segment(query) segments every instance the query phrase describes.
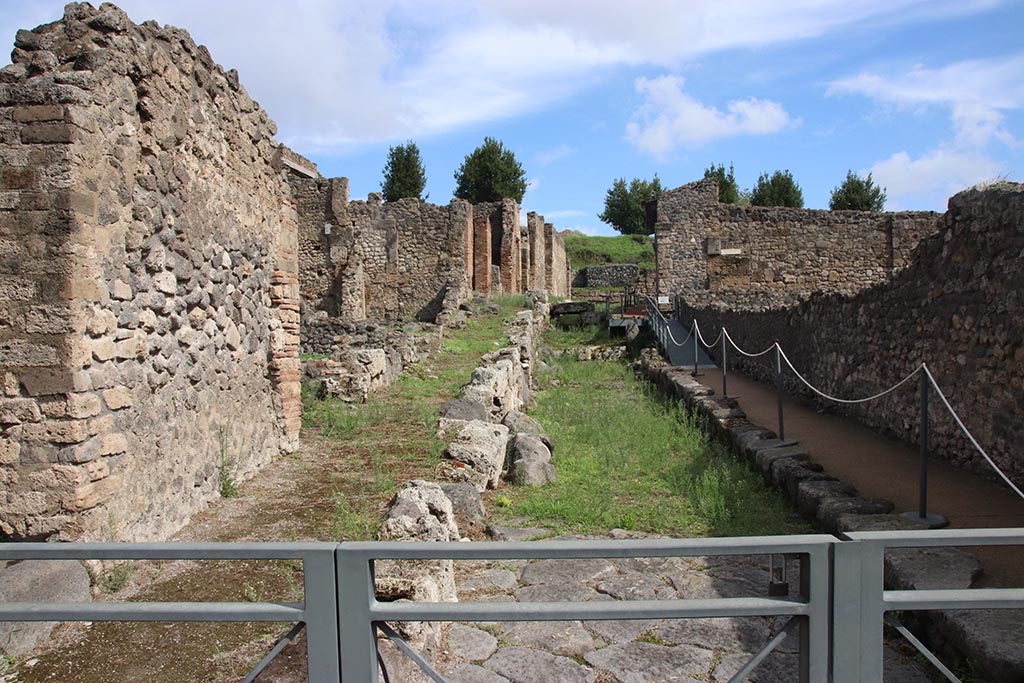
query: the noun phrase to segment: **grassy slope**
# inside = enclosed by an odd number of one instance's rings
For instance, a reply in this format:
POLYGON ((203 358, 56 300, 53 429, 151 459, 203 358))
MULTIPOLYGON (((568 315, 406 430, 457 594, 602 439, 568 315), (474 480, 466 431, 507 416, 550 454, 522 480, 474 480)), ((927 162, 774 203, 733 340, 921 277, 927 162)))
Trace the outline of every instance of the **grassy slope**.
POLYGON ((581 268, 591 265, 599 265, 617 263, 624 264, 629 263, 636 264, 643 268, 651 269, 655 267, 653 237, 645 236, 616 236, 612 237, 600 236, 566 235, 564 239, 571 268, 581 268))

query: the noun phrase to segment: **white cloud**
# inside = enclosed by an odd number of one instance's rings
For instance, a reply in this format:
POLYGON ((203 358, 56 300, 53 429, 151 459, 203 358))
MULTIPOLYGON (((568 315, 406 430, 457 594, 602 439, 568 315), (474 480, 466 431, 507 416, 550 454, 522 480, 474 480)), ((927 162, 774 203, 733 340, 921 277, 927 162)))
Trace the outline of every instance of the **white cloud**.
POLYGON ((546 150, 542 150, 535 155, 535 160, 542 165, 548 165, 556 161, 566 157, 572 154, 574 150, 568 145, 563 143, 553 148, 546 150))
POLYGON ((934 70, 917 65, 903 73, 884 75, 867 71, 854 76, 834 81, 827 90, 829 95, 855 94, 903 107, 941 106, 949 108, 955 136, 954 144, 961 148, 981 148, 994 139, 1010 146, 1018 145, 1014 136, 1005 128, 1003 111, 1024 108, 1024 53, 1007 57, 959 61, 934 70))
MULTIPOLYGON (((339 4, 334 0, 252 4, 247 0, 119 0, 136 23, 151 18, 186 28, 224 67, 238 69, 243 84, 279 124, 281 139, 307 152, 367 143, 428 136, 542 109, 588 87, 614 67, 653 65, 671 68, 701 55, 723 50, 761 46, 827 35, 864 22, 902 22, 952 13, 971 14, 989 6, 996 0, 793 0, 756 4, 745 0, 636 0, 627 4, 618 0, 485 0, 475 4, 446 0, 382 0, 339 4)), ((711 128, 772 126, 784 112, 775 103, 753 100, 734 102, 724 114, 697 104, 711 128)), ((6 4, 0 18, 5 40, 16 29, 60 18, 64 0, 39 0, 6 4)))
POLYGON ((651 79, 639 78, 635 84, 636 90, 645 97, 643 104, 634 114, 626 129, 626 139, 639 148, 659 157, 680 146, 698 146, 714 140, 741 135, 760 135, 776 133, 798 123, 777 102, 752 98, 729 102, 724 112, 712 106, 707 106, 683 91, 684 79, 678 76, 666 75, 651 79))
POLYGON ((998 176, 1002 171, 1000 165, 982 154, 939 148, 913 160, 905 150, 894 154, 888 158, 874 164, 870 170, 877 184, 885 188, 889 197, 902 207, 910 200, 917 200, 917 205, 921 205, 921 201, 930 202, 933 207, 939 201, 963 189, 998 176))

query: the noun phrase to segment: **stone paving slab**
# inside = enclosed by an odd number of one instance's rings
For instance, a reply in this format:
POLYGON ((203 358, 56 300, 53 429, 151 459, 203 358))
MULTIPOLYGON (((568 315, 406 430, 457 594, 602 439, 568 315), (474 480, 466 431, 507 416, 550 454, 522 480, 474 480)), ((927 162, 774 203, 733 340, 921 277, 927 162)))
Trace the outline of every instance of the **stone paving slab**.
MULTIPOLYGON (((452 683, 671 683, 728 681, 788 620, 779 616, 677 620, 614 620, 488 623, 471 626, 453 625, 440 666, 452 683)), ((462 599, 496 601, 594 601, 766 596, 768 584, 768 557, 715 556, 705 557, 553 560, 530 560, 514 566, 506 561, 462 563, 457 570, 457 582, 462 599)), ((792 636, 784 640, 747 679, 756 683, 781 683, 797 680, 798 639, 792 636)), ((925 683, 929 680, 912 658, 886 647, 886 683, 925 683)), ((787 562, 788 581, 795 591, 800 582, 797 562, 787 562)), ((631 533, 627 538, 645 538, 645 534, 631 533)))

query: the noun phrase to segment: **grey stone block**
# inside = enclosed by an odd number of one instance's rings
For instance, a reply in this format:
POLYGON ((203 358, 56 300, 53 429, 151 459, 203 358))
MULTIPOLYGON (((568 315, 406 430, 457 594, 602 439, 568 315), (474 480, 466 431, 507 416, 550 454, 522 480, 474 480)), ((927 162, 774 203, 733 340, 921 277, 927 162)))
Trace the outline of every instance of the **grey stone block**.
POLYGON ((817 518, 825 529, 832 532, 840 531, 839 518, 843 515, 853 514, 860 515, 884 515, 892 512, 894 508, 893 502, 886 499, 862 497, 841 497, 843 498, 824 499, 819 503, 816 513, 817 518))
POLYGON ((686 645, 669 647, 640 642, 632 642, 614 645, 588 653, 584 658, 591 665, 608 672, 618 681, 681 681, 705 679, 714 657, 712 650, 686 645))
POLYGON ((516 683, 594 683, 596 678, 595 674, 571 659, 532 649, 521 647, 509 647, 501 649, 484 664, 486 668, 516 683))
POLYGON ((952 645, 962 652, 969 653, 970 657, 987 676, 985 680, 995 683, 1020 683, 1024 677, 1024 610, 1020 609, 945 611, 937 613, 941 629, 952 645))
POLYGON ((812 517, 816 515, 819 504, 824 500, 838 498, 846 498, 856 496, 858 491, 848 483, 836 480, 812 480, 804 479, 797 484, 797 493, 795 501, 798 509, 802 514, 812 517))
MULTIPOLYGON (((69 560, 29 560, 11 563, 0 570, 0 602, 90 602, 91 598, 89 574, 80 562, 69 560)), ((56 623, 52 622, 1 622, 0 627, 0 650, 11 656, 27 654, 49 635, 56 623)))
POLYGON ((480 492, 471 484, 463 482, 443 482, 439 484, 442 490, 452 503, 453 511, 459 529, 464 532, 471 527, 482 524, 486 518, 486 513, 480 492))
POLYGON ((781 447, 762 449, 755 452, 754 461, 769 482, 771 479, 771 472, 772 464, 777 460, 784 458, 789 458, 800 461, 806 461, 810 458, 806 450, 799 446, 788 446, 781 447))
POLYGON ((974 555, 956 548, 936 547, 934 548, 895 548, 887 550, 885 558, 885 580, 887 585, 899 590, 954 589, 968 589, 981 574, 982 568, 980 563, 974 555))
POLYGON ((492 635, 482 630, 461 624, 452 624, 448 634, 448 647, 450 654, 461 660, 474 661, 484 661, 493 655, 497 648, 497 639, 492 635))

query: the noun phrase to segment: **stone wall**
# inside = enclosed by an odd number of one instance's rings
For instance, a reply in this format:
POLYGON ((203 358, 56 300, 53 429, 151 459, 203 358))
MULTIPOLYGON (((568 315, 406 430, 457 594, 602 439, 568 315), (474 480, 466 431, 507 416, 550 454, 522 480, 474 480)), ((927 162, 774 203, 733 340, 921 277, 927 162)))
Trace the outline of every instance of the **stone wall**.
MULTIPOLYGON (((970 190, 950 198, 949 211, 941 219, 939 233, 925 239, 909 258, 909 265, 888 282, 865 290, 855 296, 818 295, 796 307, 765 312, 725 312, 719 308, 683 306, 681 319, 686 325, 695 315, 706 335, 715 335, 723 322, 737 343, 749 350, 762 350, 778 340, 799 371, 820 390, 845 399, 872 395, 898 382, 924 360, 952 404, 987 452, 1017 482, 1024 480, 1024 460, 1019 447, 1024 435, 1024 318, 1020 313, 1024 304, 1024 185, 1004 183, 984 191, 970 190)), ((905 440, 916 442, 918 425, 917 382, 872 402, 843 408, 847 414, 905 440)), ((933 393, 929 436, 933 452, 960 466, 989 473, 989 467, 961 433, 933 393)), ((729 365, 740 364, 756 376, 774 378, 773 357, 764 363, 729 354, 729 365)), ((790 388, 798 389, 797 380, 787 373, 790 388)))
POLYGON ((582 270, 584 287, 592 288, 619 288, 636 285, 640 275, 640 267, 634 264, 612 264, 597 266, 589 266, 582 270))
POLYGON ((239 480, 297 442, 301 407, 299 397, 296 211, 281 173, 282 161, 273 123, 238 83, 237 73, 222 70, 184 31, 150 22, 138 27, 113 5, 69 4, 61 21, 18 33, 12 64, 0 71, 0 255, 0 372, 3 394, 0 409, 0 539, 150 540, 169 536, 217 494, 222 472, 239 480))
POLYGON ((545 262, 546 288, 549 294, 554 297, 567 298, 571 297, 571 281, 564 240, 551 223, 544 223, 545 262))
POLYGON ((744 207, 719 203, 716 180, 703 180, 666 192, 648 207, 654 218, 659 294, 678 294, 735 309, 763 309, 790 305, 817 292, 849 294, 886 280, 907 264, 909 255, 924 236, 935 233, 939 215, 932 212, 879 213, 875 212, 806 210, 780 207, 744 207))

